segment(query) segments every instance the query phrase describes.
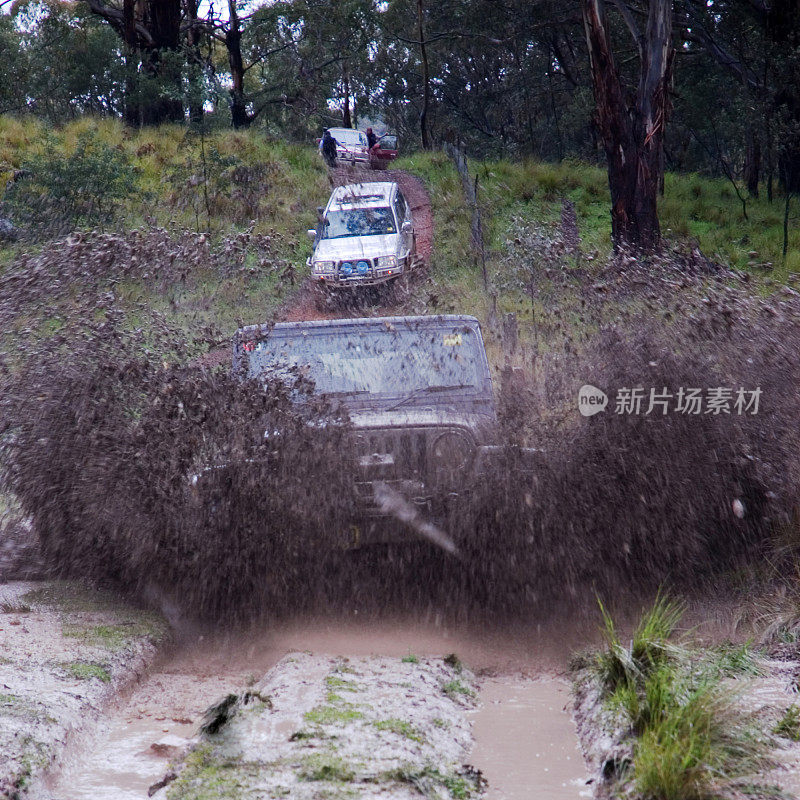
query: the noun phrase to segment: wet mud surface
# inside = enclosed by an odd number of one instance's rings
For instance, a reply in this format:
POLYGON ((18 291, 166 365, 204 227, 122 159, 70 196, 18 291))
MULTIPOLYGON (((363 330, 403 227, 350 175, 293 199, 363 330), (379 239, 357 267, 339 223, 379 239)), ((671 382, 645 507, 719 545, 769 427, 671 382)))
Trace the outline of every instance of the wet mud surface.
MULTIPOLYGON (((533 625, 513 632, 402 620, 360 620, 357 614, 348 618, 336 615, 235 634, 183 630, 183 642, 124 701, 103 719, 96 734, 65 761, 65 768, 47 788, 54 800, 80 800, 99 796, 129 800, 146 797, 149 788, 162 778, 186 741, 197 736, 206 709, 228 695, 254 689, 263 676, 294 651, 313 652, 316 666, 350 662, 372 664, 382 675, 355 681, 377 695, 370 703, 389 703, 393 692, 401 691, 402 700, 384 719, 400 719, 403 713, 421 714, 428 705, 428 695, 405 697, 407 678, 419 662, 429 660, 443 670, 442 658, 452 652, 478 675, 470 685, 477 695, 464 717, 458 728, 465 749, 462 761, 486 772, 490 796, 512 800, 529 799, 527 783, 534 778, 557 790, 556 798, 580 796, 569 780, 581 777, 580 759, 575 760, 576 739, 565 704, 564 685, 556 679, 542 683, 525 675, 551 674, 564 663, 575 639, 553 645, 555 638, 533 625), (528 742, 541 749, 539 762, 525 758, 510 775, 505 767, 528 742), (554 763, 543 764, 541 758, 562 759, 565 773, 554 763), (540 729, 551 740, 547 747, 533 732, 540 729), (497 725, 514 735, 495 738, 497 725), (478 739, 472 751, 470 726, 478 739)), ((300 692, 297 703, 307 703, 301 687, 320 684, 311 671, 289 665, 281 674, 288 691, 300 692)), ((324 684, 328 690, 352 704, 351 693, 324 684)), ((435 703, 442 702, 439 691, 434 692, 435 703)))
POLYGON ((241 691, 213 731, 210 725, 196 746, 178 766, 178 776, 169 789, 170 798, 201 797, 221 770, 242 793, 255 798, 282 796, 310 799, 345 789, 350 797, 413 798, 423 791, 431 797, 447 797, 457 785, 467 797, 478 779, 461 766, 472 742, 465 711, 475 703, 474 678, 462 665, 423 659, 401 661, 384 657, 336 658, 292 652, 245 692, 241 691))

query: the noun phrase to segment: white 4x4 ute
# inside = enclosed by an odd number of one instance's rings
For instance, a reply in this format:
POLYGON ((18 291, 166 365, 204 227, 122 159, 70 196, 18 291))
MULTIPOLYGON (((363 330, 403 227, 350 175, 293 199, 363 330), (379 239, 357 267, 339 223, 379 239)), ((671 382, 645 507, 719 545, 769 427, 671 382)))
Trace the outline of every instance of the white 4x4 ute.
POLYGON ((369 182, 338 187, 334 190, 320 219, 318 229, 308 231, 309 237, 315 241, 314 250, 307 263, 315 280, 333 287, 349 287, 380 284, 395 279, 411 266, 416 256, 416 244, 414 226, 410 208, 396 182, 369 182))

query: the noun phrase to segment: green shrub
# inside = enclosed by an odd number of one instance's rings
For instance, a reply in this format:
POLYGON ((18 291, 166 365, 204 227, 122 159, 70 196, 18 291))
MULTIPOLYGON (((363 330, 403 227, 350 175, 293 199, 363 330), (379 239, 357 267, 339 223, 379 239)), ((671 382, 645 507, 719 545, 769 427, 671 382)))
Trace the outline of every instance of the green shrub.
POLYGON ((114 221, 122 203, 134 190, 135 171, 125 151, 102 142, 94 131, 81 132, 72 150, 60 137, 50 134, 43 135, 39 153, 23 162, 19 177, 7 185, 3 205, 17 224, 32 238, 44 238, 61 235, 82 227, 104 226, 114 221))

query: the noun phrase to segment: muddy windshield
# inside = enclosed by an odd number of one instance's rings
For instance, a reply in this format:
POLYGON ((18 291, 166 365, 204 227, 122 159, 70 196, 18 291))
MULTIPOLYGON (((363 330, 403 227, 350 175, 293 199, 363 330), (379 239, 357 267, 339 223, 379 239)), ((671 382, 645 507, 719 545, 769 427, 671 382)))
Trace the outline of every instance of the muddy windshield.
POLYGON ((243 346, 247 359, 249 376, 275 375, 292 377, 299 373, 312 380, 320 393, 341 394, 374 394, 397 396, 416 391, 444 391, 448 389, 483 390, 486 381, 485 368, 480 356, 481 346, 474 331, 468 327, 442 329, 382 331, 372 329, 355 332, 332 331, 316 332, 303 331, 274 333, 268 338, 258 342, 245 342, 243 346))
POLYGON ((363 209, 351 209, 330 211, 327 215, 322 239, 332 239, 345 237, 394 234, 396 229, 393 213, 389 206, 363 209))

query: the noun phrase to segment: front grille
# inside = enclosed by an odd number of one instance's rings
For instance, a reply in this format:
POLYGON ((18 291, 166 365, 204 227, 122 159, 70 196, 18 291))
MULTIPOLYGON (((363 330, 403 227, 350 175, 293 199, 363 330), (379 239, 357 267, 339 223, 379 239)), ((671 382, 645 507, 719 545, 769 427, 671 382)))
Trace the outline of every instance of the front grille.
POLYGON ((373 501, 373 483, 382 482, 393 486, 410 499, 430 495, 433 476, 429 474, 428 453, 431 446, 442 433, 456 429, 440 427, 381 429, 363 430, 356 433, 356 453, 358 461, 358 472, 357 489, 363 502, 371 505, 373 501))

